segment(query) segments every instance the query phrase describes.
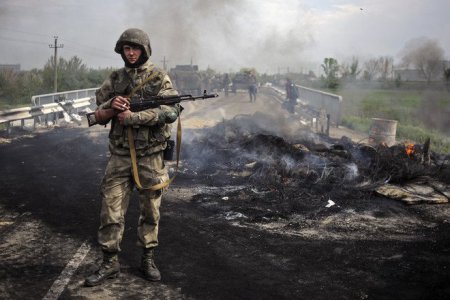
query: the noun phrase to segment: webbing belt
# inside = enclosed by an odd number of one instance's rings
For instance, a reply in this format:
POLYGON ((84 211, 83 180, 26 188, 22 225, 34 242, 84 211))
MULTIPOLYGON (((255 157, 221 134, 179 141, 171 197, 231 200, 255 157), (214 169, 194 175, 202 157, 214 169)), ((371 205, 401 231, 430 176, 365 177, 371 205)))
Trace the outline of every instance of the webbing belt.
MULTIPOLYGON (((182 132, 180 116, 178 118, 177 130, 176 149, 176 168, 174 176, 168 180, 149 187, 143 187, 140 181, 139 177, 136 152, 134 141, 133 131, 131 126, 127 126, 128 141, 132 163, 133 177, 136 185, 138 189, 150 190, 154 191, 162 189, 166 187, 171 184, 175 177, 179 167, 179 160, 181 148, 181 144, 182 132)), ((147 78, 140 84, 134 88, 128 97, 131 98, 134 93, 146 83, 150 81, 156 74, 147 78)))
POLYGON ((127 127, 128 133, 128 139, 130 151, 131 158, 132 162, 133 176, 135 183, 138 189, 142 189, 151 190, 155 191, 167 187, 174 179, 178 170, 179 166, 179 160, 181 148, 181 144, 182 132, 180 117, 178 117, 177 131, 176 148, 176 168, 174 176, 168 180, 164 182, 148 187, 143 187, 140 181, 139 176, 137 164, 136 150, 135 149, 133 132, 131 127, 127 127))

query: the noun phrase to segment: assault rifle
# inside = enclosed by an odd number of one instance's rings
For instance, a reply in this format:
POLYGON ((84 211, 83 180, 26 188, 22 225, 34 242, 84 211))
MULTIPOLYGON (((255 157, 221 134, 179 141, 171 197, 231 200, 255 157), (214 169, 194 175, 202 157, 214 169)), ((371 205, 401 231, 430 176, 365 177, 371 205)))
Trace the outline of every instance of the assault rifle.
MULTIPOLYGON (((198 99, 205 99, 218 97, 218 94, 207 94, 205 89, 204 92, 201 96, 193 96, 189 94, 172 96, 152 96, 147 98, 143 98, 139 96, 134 96, 130 98, 130 111, 134 112, 138 112, 146 109, 157 108, 161 105, 171 105, 185 101, 194 101, 198 99)), ((97 124, 104 125, 108 123, 114 116, 121 112, 112 108, 108 109, 98 109, 94 112, 86 114, 89 127, 97 124)))

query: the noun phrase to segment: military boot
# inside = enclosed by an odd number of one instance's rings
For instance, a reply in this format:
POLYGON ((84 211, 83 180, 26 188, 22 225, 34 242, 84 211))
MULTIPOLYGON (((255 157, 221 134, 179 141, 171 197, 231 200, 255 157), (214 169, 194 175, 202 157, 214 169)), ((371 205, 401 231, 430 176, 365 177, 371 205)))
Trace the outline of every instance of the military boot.
POLYGON ((99 268, 96 272, 85 279, 85 286, 96 286, 102 284, 106 279, 113 278, 117 278, 120 272, 120 265, 118 259, 118 255, 115 251, 114 253, 103 252, 103 260, 99 268))
POLYGON ((156 266, 154 262, 154 253, 153 249, 144 249, 144 252, 141 259, 141 270, 144 274, 144 276, 147 280, 152 281, 157 281, 161 280, 161 276, 160 272, 156 266))

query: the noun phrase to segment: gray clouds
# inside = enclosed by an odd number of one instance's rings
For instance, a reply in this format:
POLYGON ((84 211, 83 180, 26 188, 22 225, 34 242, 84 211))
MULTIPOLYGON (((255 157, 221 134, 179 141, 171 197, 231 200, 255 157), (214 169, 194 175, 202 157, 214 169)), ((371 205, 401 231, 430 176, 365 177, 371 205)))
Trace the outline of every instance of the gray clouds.
POLYGON ((420 1, 416 0, 379 1, 359 0, 286 0, 282 1, 250 0, 209 1, 205 0, 142 1, 138 0, 93 1, 81 0, 1 0, 0 5, 0 64, 11 63, 20 63, 23 69, 41 68, 54 52, 47 45, 53 43, 53 36, 57 35, 64 46, 59 53, 64 59, 77 55, 90 67, 122 66, 121 58, 113 52, 114 45, 121 32, 130 27, 142 28, 150 35, 153 49, 153 59, 158 65, 165 56, 169 65, 195 63, 203 69, 209 66, 220 71, 236 71, 243 67, 254 67, 260 72, 274 73, 279 68, 289 67, 294 71, 305 70, 320 65, 324 57, 335 57, 339 60, 344 57, 389 55, 394 57, 402 49, 406 41, 421 36, 427 36, 439 40, 447 52, 450 45, 450 29, 446 14, 450 6, 445 0, 420 1))

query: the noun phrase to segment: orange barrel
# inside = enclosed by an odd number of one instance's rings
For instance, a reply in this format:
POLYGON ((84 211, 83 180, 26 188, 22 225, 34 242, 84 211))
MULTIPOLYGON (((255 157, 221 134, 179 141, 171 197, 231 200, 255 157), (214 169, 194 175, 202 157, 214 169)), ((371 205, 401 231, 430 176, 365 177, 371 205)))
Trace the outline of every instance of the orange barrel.
POLYGON ((396 137, 397 123, 399 123, 395 120, 392 120, 376 118, 372 118, 372 122, 369 131, 369 144, 373 146, 378 146, 376 145, 383 144, 389 146, 389 147, 394 145, 396 141, 396 137))

